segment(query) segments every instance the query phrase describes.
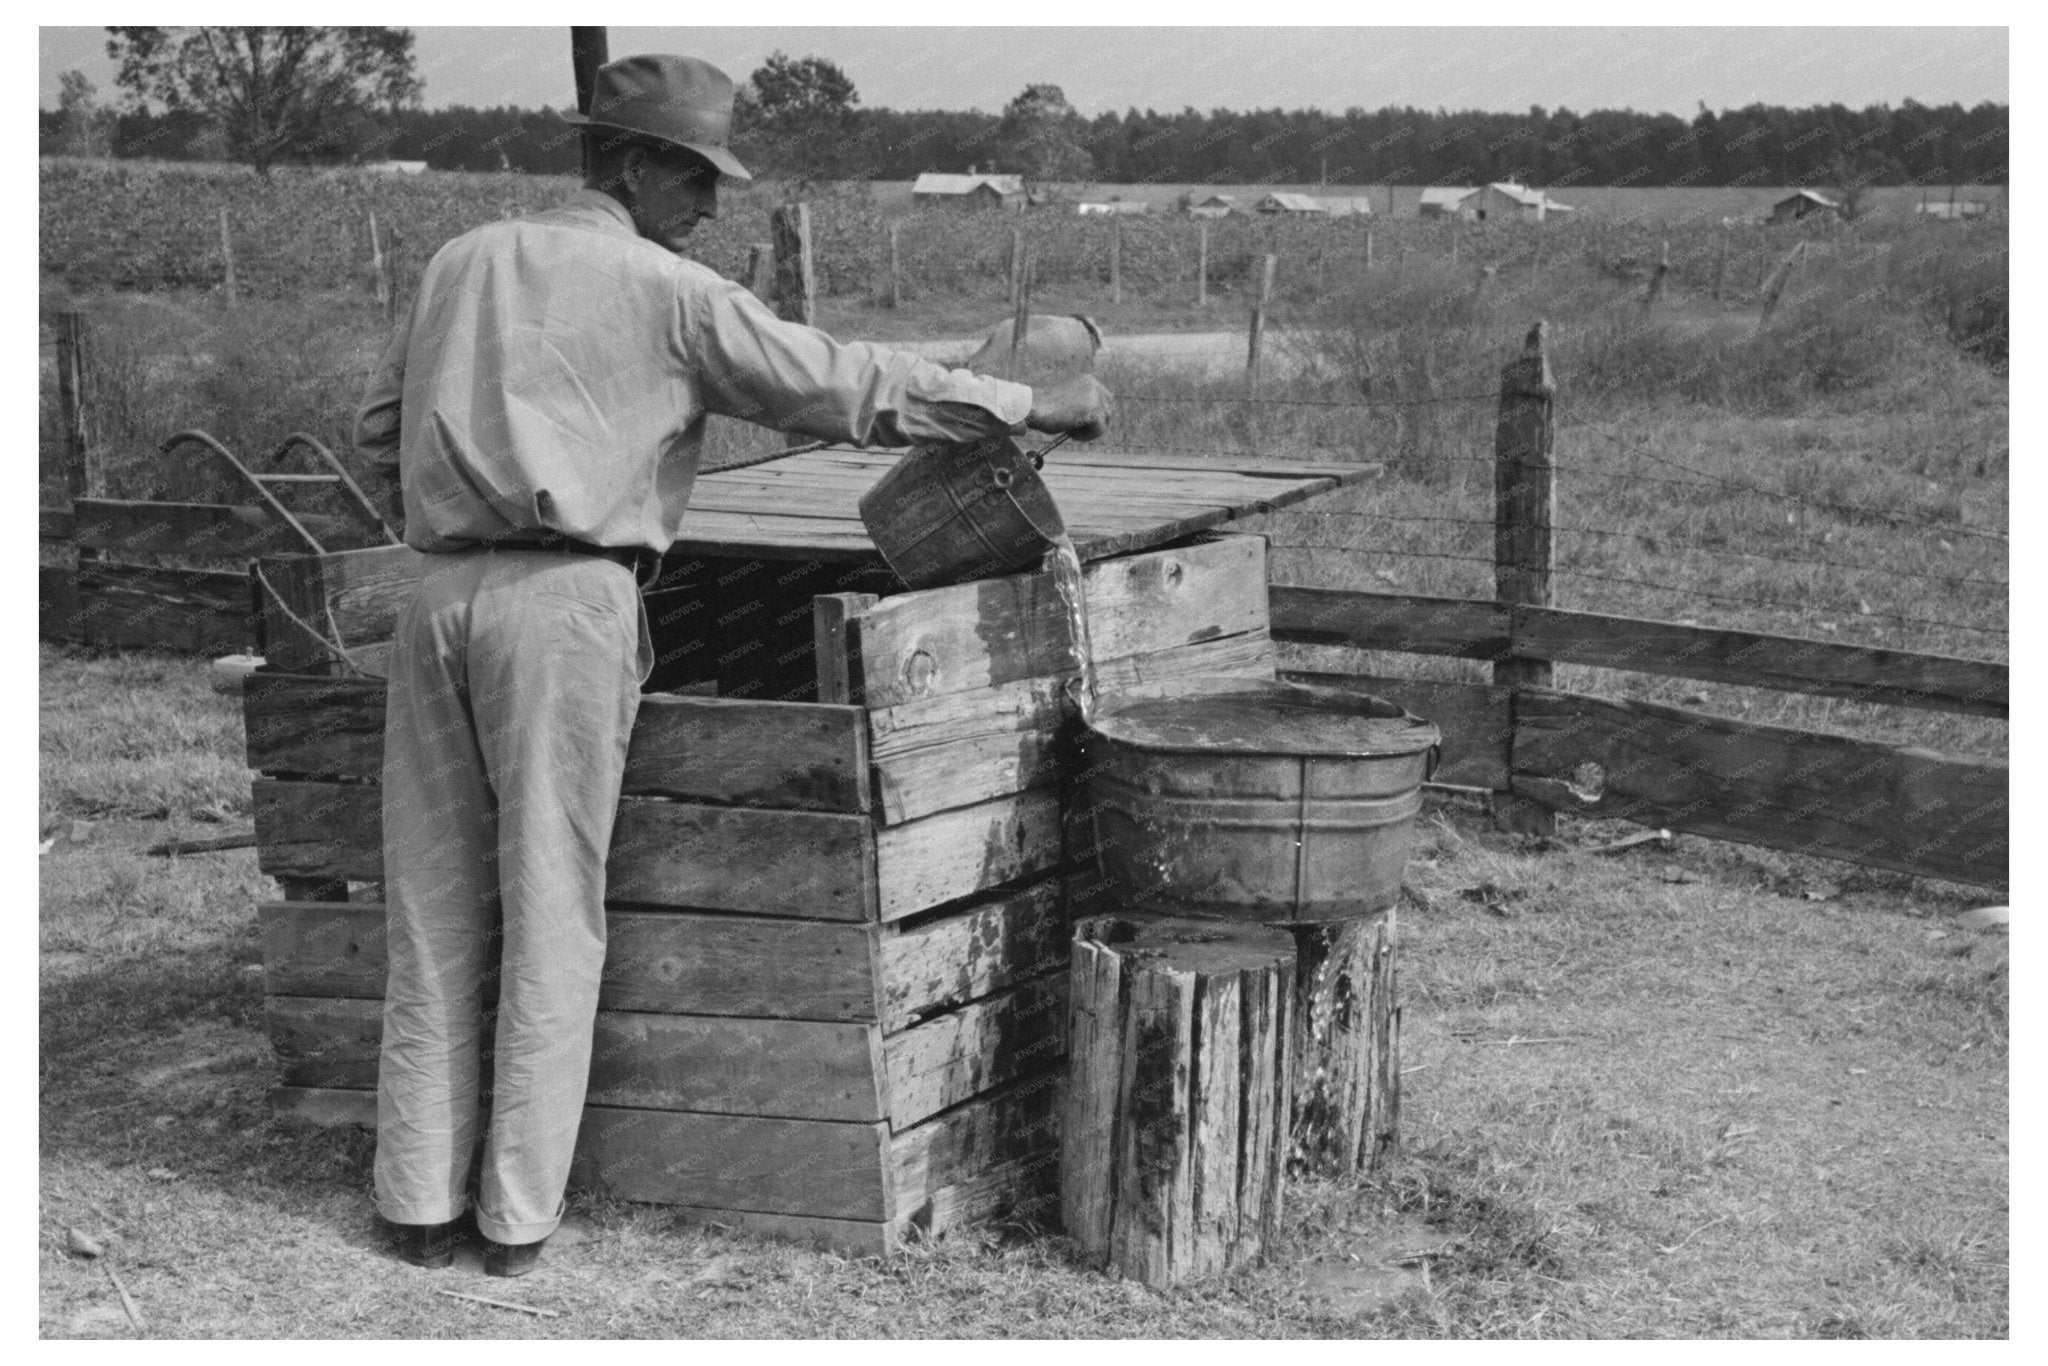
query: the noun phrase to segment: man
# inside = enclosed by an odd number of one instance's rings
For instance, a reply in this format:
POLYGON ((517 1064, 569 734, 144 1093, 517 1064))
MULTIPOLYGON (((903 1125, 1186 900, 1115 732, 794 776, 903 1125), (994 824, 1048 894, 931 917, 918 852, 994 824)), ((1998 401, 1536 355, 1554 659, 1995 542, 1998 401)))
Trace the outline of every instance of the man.
POLYGON ((694 225, 716 214, 718 178, 748 178, 726 147, 734 86, 708 63, 678 56, 633 56, 600 69, 585 126, 587 186, 558 210, 479 228, 445 245, 426 268, 413 306, 371 379, 357 423, 357 446, 401 496, 406 543, 434 557, 398 623, 391 659, 382 793, 389 962, 379 1083, 376 1201, 408 1262, 448 1266, 459 1237, 478 1126, 482 1004, 488 931, 502 919, 493 1098, 474 1218, 491 1275, 524 1275, 557 1225, 586 1087, 605 937, 604 870, 632 724, 653 657, 638 587, 677 534, 696 473, 705 413, 737 416, 818 438, 887 445, 972 440, 1028 428, 1093 438, 1107 422, 1109 395, 1091 376, 1036 391, 781 322, 747 291, 679 255, 694 225))

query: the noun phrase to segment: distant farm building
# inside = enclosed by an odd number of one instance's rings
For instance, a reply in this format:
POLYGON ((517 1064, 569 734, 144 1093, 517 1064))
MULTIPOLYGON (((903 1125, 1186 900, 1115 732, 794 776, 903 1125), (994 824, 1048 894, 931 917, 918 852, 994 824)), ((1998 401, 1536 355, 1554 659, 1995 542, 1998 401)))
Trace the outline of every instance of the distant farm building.
POLYGON ((1932 202, 1924 202, 1916 206, 1916 213, 1939 219, 1960 220, 1981 216, 1990 213, 1990 203, 1978 200, 1945 200, 1932 202))
POLYGON ((1551 213, 1573 212, 1571 206, 1549 199, 1545 193, 1513 182, 1495 182, 1482 187, 1431 187, 1422 192, 1419 213, 1425 217, 1454 217, 1480 221, 1542 221, 1551 213))
POLYGON ((1327 215, 1333 217, 1356 216, 1370 216, 1373 212, 1368 198, 1363 196, 1354 197, 1320 197, 1318 201, 1327 215))
POLYGON ((386 160, 377 162, 364 163, 360 169, 371 172, 390 174, 404 174, 417 175, 425 172, 429 163, 424 160, 386 160))
POLYGON ((1027 200, 1022 178, 1016 175, 927 173, 919 175, 912 188, 913 203, 920 205, 943 205, 968 208, 1010 209, 1022 208, 1027 200))
POLYGON ((1075 204, 1076 212, 1085 215, 1108 215, 1131 216, 1151 213, 1151 204, 1141 200, 1125 200, 1118 198, 1106 201, 1086 201, 1075 204))
POLYGON ((1222 218, 1239 211, 1237 196, 1220 193, 1213 193, 1188 204, 1186 212, 1198 218, 1222 218))
POLYGON ((1424 217, 1454 216, 1472 218, 1476 216, 1474 208, 1469 201, 1480 192, 1477 187, 1430 187, 1422 190, 1418 212, 1424 217))
POLYGON ((1312 196, 1299 193, 1276 192, 1266 195, 1254 204, 1253 211, 1261 214, 1281 216, 1322 216, 1325 212, 1324 206, 1312 196))
POLYGON ((1782 223, 1798 221, 1816 213, 1840 213, 1841 205, 1834 199, 1817 191, 1802 189, 1773 205, 1767 221, 1771 223, 1782 223))

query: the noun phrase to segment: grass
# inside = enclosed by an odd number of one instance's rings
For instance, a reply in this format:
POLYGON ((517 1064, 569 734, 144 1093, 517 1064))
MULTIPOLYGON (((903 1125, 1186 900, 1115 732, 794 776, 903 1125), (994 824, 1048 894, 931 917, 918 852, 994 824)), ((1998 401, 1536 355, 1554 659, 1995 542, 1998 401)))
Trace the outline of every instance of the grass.
POLYGON ((42 650, 42 811, 57 834, 91 818, 83 843, 61 839, 40 863, 40 1328, 45 1337, 134 1337, 100 1268, 61 1250, 69 1226, 104 1238, 156 1337, 1996 1337, 2008 1333, 2008 940, 1947 922, 1978 899, 1963 889, 1691 838, 1610 858, 1588 852, 1615 830, 1570 822, 1544 847, 1494 834, 1473 807, 1449 801, 1427 811, 1402 913, 1406 1153, 1372 1178, 1291 1185, 1284 1238, 1267 1266, 1161 1295, 1078 1268, 1055 1233, 1006 1227, 919 1247, 886 1264, 678 1226, 660 1209, 577 1199, 571 1229, 533 1278, 510 1288, 467 1270, 419 1274, 380 1252, 368 1208, 370 1138, 271 1119, 253 903, 276 894, 247 851, 162 860, 141 852, 150 841, 237 828, 247 815, 235 701, 209 692, 203 663, 42 650), (438 1296, 441 1287, 497 1295, 559 1312, 543 1320, 438 1296), (1424 1252, 1429 1274, 1396 1280, 1377 1264, 1389 1249, 1424 1252))

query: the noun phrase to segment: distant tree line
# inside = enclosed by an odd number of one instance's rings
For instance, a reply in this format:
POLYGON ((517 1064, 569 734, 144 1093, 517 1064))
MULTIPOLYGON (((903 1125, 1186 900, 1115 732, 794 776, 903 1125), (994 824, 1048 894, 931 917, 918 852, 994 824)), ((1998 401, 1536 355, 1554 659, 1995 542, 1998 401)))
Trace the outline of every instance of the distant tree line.
MULTIPOLYGON (((1473 184, 1506 179, 1544 187, 2003 183, 2007 177, 2009 108, 2005 104, 1781 107, 1758 104, 1694 116, 1534 107, 1522 114, 1413 109, 1137 111, 1083 118, 1055 85, 1030 85, 1000 113, 862 108, 852 81, 828 60, 775 53, 740 89, 735 150, 766 173, 790 180, 905 180, 927 171, 1003 171, 1040 181, 1208 183, 1473 184)), ((344 100, 313 136, 272 136, 273 156, 286 163, 421 160, 438 169, 570 174, 580 165, 576 138, 555 112, 508 107, 421 109, 411 84, 410 34, 402 30, 239 30, 243 34, 333 34, 336 48, 377 44, 379 99, 344 100)), ((84 77, 67 72, 59 110, 40 112, 43 152, 211 160, 249 156, 247 131, 186 101, 130 99, 120 111, 101 105, 84 77)), ((111 51, 149 37, 142 51, 163 63, 178 30, 115 30, 111 51)), ((120 81, 131 96, 178 93, 167 76, 145 85, 130 56, 120 81)))

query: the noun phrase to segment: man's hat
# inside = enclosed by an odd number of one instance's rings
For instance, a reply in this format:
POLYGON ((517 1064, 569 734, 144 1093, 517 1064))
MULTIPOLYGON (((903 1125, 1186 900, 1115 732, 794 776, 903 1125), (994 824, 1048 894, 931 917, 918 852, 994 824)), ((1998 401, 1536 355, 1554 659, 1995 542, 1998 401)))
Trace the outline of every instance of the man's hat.
POLYGON ((598 68, 587 113, 566 113, 561 116, 572 124, 620 130, 685 148, 709 161, 723 175, 739 181, 751 181, 751 175, 728 150, 735 85, 722 71, 702 60, 681 56, 655 54, 626 57, 598 68))

